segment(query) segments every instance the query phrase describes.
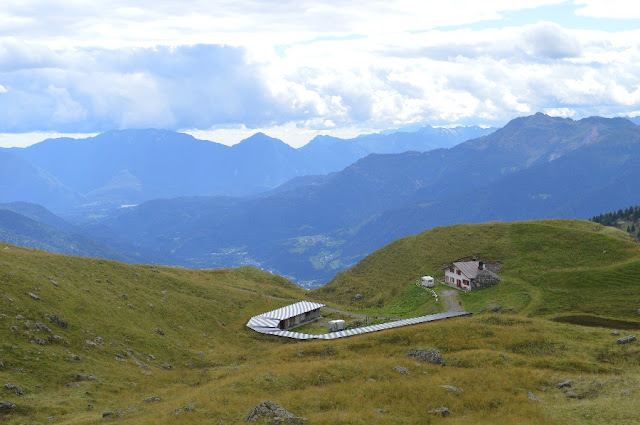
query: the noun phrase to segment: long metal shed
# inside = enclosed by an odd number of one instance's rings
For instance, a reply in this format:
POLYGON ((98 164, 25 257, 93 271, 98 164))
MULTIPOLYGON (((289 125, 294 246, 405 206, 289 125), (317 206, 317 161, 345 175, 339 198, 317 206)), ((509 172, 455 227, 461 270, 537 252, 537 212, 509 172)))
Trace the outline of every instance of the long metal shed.
POLYGON ((255 316, 250 319, 247 326, 255 330, 260 329, 283 330, 306 323, 320 317, 320 308, 325 306, 324 304, 306 301, 301 301, 296 303, 255 316))
POLYGON ((317 339, 329 340, 351 336, 404 326, 440 320, 448 318, 467 316, 471 316, 473 313, 461 311, 452 311, 400 320, 381 324, 362 327, 335 332, 325 334, 315 335, 289 331, 279 327, 281 321, 280 317, 289 317, 297 312, 319 309, 325 305, 303 301, 288 306, 252 317, 249 321, 246 326, 259 333, 302 340, 317 339))

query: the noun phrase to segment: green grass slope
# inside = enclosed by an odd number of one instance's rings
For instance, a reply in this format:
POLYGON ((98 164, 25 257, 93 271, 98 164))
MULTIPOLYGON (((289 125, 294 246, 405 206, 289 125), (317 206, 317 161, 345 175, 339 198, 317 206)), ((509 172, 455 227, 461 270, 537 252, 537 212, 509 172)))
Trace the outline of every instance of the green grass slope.
POLYGON ((24 395, 18 399, 0 388, 0 401, 10 397, 20 406, 13 414, 19 424, 27 418, 43 421, 45 417, 64 417, 72 413, 76 423, 91 422, 97 413, 120 407, 119 403, 131 400, 139 401, 162 388, 187 388, 200 380, 202 369, 243 363, 250 356, 257 355, 270 346, 256 343, 256 336, 243 327, 249 317, 257 313, 282 306, 288 303, 268 296, 276 296, 296 300, 300 299, 303 291, 285 279, 249 268, 231 270, 199 271, 143 266, 132 266, 110 261, 56 255, 2 244, 0 251, 0 360, 0 384, 14 383, 24 389, 24 395), (76 380, 76 374, 94 375, 97 381, 76 380), (62 320, 58 325, 53 315, 62 320), (88 410, 90 403, 96 411, 88 410))
POLYGON ((419 234, 400 239, 371 254, 350 270, 338 274, 330 283, 313 292, 316 297, 367 311, 378 308, 404 315, 409 315, 439 308, 430 297, 416 297, 415 293, 421 291, 412 283, 421 276, 429 274, 443 281, 445 265, 462 258, 473 256, 501 265, 500 273, 501 283, 491 288, 460 295, 465 308, 477 314, 499 305, 506 312, 530 315, 546 315, 560 313, 585 313, 627 318, 638 317, 637 310, 640 306, 640 246, 625 233, 587 221, 567 220, 533 221, 535 222, 469 224, 435 228, 419 234))
MULTIPOLYGON (((640 352, 637 343, 618 345, 609 328, 581 326, 507 314, 483 314, 379 332, 341 340, 300 342, 258 334, 245 327, 248 317, 312 295, 280 277, 249 268, 203 271, 145 266, 57 255, 0 244, 0 400, 14 402, 17 408, 0 412, 0 423, 137 424, 245 423, 247 412, 262 400, 272 400, 314 424, 440 424, 516 424, 637 423, 640 400, 637 390, 640 380, 640 352), (447 366, 437 366, 406 358, 408 349, 431 346, 441 351, 447 366), (453 412, 446 418, 429 412, 443 405, 453 412), (573 379, 572 388, 557 389, 557 382, 573 379), (4 384, 12 384, 22 388, 22 396, 4 384), (398 365, 406 368, 408 374, 396 371, 398 365), (460 387, 457 393, 442 385, 460 387), (540 400, 532 402, 529 392, 540 400)), ((519 292, 532 296, 535 287, 550 301, 545 285, 558 282, 564 270, 588 273, 597 255, 594 248, 606 242, 597 270, 625 273, 637 262, 638 251, 616 232, 578 222, 545 222, 507 225, 493 224, 434 229, 436 235, 448 233, 450 255, 466 255, 465 241, 479 233, 494 235, 478 238, 477 253, 503 263, 503 282, 475 300, 463 299, 466 305, 490 303, 500 289, 513 303, 513 313, 547 315, 557 305, 518 301, 519 292), (576 262, 567 250, 570 239, 582 243, 585 258, 576 262), (537 280, 529 282, 522 277, 527 268, 536 271, 537 280), (496 257, 489 257, 483 246, 497 252, 500 240, 506 244, 496 257), (546 260, 557 265, 545 268, 539 265, 546 260), (559 241, 549 242, 548 231, 559 241)), ((438 309, 438 304, 403 286, 381 304, 378 312, 438 309)), ((411 260, 412 246, 429 232, 390 246, 401 258, 420 267, 424 253, 411 260)), ((603 299, 596 293, 583 301, 606 308, 613 297, 603 299)), ((326 294, 336 307, 348 308, 335 291, 326 294)), ((415 273, 428 274, 429 268, 406 272, 398 282, 410 281, 415 273)), ((565 294, 557 292, 558 305, 565 310, 565 294)), ((378 257, 389 266, 395 264, 392 258, 378 257)), ((565 286, 575 284, 570 273, 565 286)), ((637 302, 637 295, 630 294, 629 303, 637 302)), ((616 317, 631 316, 625 311, 616 317)))

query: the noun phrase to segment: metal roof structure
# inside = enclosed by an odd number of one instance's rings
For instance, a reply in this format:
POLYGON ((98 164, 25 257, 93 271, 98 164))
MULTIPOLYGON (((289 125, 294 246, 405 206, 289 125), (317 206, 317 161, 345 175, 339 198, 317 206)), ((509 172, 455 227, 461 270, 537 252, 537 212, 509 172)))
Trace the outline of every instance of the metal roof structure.
MULTIPOLYGON (((318 335, 314 335, 278 329, 279 320, 268 316, 279 314, 280 310, 289 311, 301 311, 297 315, 324 306, 323 304, 313 303, 304 301, 253 317, 249 321, 246 326, 259 333, 302 340, 319 339, 330 340, 404 326, 463 316, 472 316, 470 312, 452 311, 446 312, 395 321, 381 324, 362 327, 324 334, 318 335), (317 306, 308 310, 297 310, 300 308, 295 306, 302 303, 317 306)), ((284 318, 294 317, 288 316, 284 318)))
POLYGON ((459 269, 467 278, 471 279, 475 279, 478 273, 484 269, 479 269, 479 261, 470 261, 468 262, 454 262, 453 265, 459 269))
POLYGON ((301 314, 315 310, 325 306, 324 304, 305 301, 301 301, 296 303, 258 315, 251 318, 247 324, 248 327, 262 333, 266 333, 256 329, 270 329, 279 330, 278 326, 281 320, 283 320, 297 316, 301 314))

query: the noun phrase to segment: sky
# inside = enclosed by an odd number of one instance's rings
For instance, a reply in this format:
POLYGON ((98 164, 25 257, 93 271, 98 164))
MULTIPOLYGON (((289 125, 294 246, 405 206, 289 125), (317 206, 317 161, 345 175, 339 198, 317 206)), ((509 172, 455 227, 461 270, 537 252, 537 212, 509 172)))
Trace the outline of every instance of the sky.
POLYGON ((411 1, 263 0, 157 0, 153 2, 138 0, 3 0, 0 4, 0 146, 25 146, 50 136, 71 135, 79 137, 114 129, 154 127, 187 132, 200 138, 233 145, 259 130, 298 147, 320 133, 346 137, 414 124, 441 126, 468 125, 501 126, 513 118, 538 112, 577 119, 588 116, 640 116, 640 3, 636 0, 484 0, 411 1))

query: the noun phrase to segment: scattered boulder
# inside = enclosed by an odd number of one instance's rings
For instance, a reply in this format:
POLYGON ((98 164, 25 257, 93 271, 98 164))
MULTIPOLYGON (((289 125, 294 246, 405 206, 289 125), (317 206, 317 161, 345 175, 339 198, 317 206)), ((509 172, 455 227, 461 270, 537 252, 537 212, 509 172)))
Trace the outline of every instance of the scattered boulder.
POLYGON ((69 324, 58 316, 56 315, 46 315, 47 320, 63 328, 68 328, 69 324))
POLYGON ((1 360, 0 362, 0 368, 3 368, 4 366, 4 364, 1 360))
POLYGON ((430 410, 429 413, 432 414, 441 415, 439 416, 445 417, 451 414, 451 410, 444 406, 439 408, 430 410))
POLYGON ((187 405, 187 406, 175 410, 170 414, 172 415, 176 415, 180 414, 184 412, 193 412, 196 410, 195 406, 191 405, 187 405))
POLYGON ((70 359, 72 361, 76 362, 80 362, 82 361, 80 357, 81 356, 76 355, 72 355, 70 359))
POLYGON ((397 365, 393 367, 394 370, 401 374, 405 374, 406 375, 410 374, 410 371, 405 367, 398 365, 397 365))
POLYGON ((620 334, 620 332, 616 331, 611 332, 611 335, 614 336, 619 336, 620 334))
POLYGON ((441 385, 439 386, 447 390, 455 393, 459 393, 463 392, 463 390, 462 388, 450 385, 441 385))
POLYGON ((272 424, 302 424, 307 423, 307 420, 303 418, 297 417, 293 414, 272 401, 262 401, 250 411, 246 418, 246 422, 255 422, 259 420, 265 420, 272 424))
POLYGON ((28 294, 32 299, 36 300, 40 300, 40 297, 37 295, 33 293, 29 292, 28 294))
POLYGON ((1 401, 0 399, 0 411, 5 411, 13 409, 16 407, 15 403, 14 403, 7 401, 1 401))
POLYGON ((134 357, 131 358, 133 359, 135 364, 140 367, 146 369, 149 367, 147 364, 134 357))
POLYGON ((581 394, 576 393, 574 392, 569 391, 565 393, 565 396, 569 398, 581 399, 585 397, 581 394))
POLYGON ((165 332, 160 328, 156 328, 155 331, 158 334, 162 336, 165 336, 165 332))
POLYGON ((353 298, 354 301, 358 301, 362 299, 364 297, 363 294, 359 293, 357 293, 353 298))
POLYGON ((417 349, 412 349, 407 352, 406 356, 417 360, 425 362, 444 366, 446 364, 439 350, 435 349, 431 349, 415 348, 417 349))
POLYGON ((39 323, 35 323, 35 328, 38 330, 43 331, 49 333, 51 333, 51 330, 47 326, 43 324, 38 322, 39 323))
POLYGON ((636 336, 634 335, 630 335, 618 339, 617 342, 619 344, 623 344, 635 341, 636 340, 636 336))
POLYGON ((78 373, 75 376, 75 381, 93 381, 97 379, 94 375, 90 374, 78 373))
POLYGON ((51 282, 53 286, 57 288, 59 285, 57 281, 55 279, 51 278, 50 281, 51 282))
POLYGON ((161 397, 157 395, 152 396, 148 397, 147 397, 142 400, 144 402, 156 402, 161 401, 161 397))
POLYGON ((491 308, 490 311, 496 313, 501 311, 502 309, 502 307, 500 306, 495 306, 491 308))
POLYGON ((535 394, 530 391, 528 393, 528 398, 533 402, 537 402, 541 400, 535 395, 535 394))
POLYGON ((560 389, 565 388, 569 388, 573 387, 574 381, 570 379, 568 380, 559 382, 556 384, 556 388, 560 389))
POLYGON ((16 394, 16 395, 21 396, 23 395, 23 391, 21 387, 17 386, 16 385, 11 383, 8 383, 4 385, 4 388, 8 390, 14 390, 16 394))

